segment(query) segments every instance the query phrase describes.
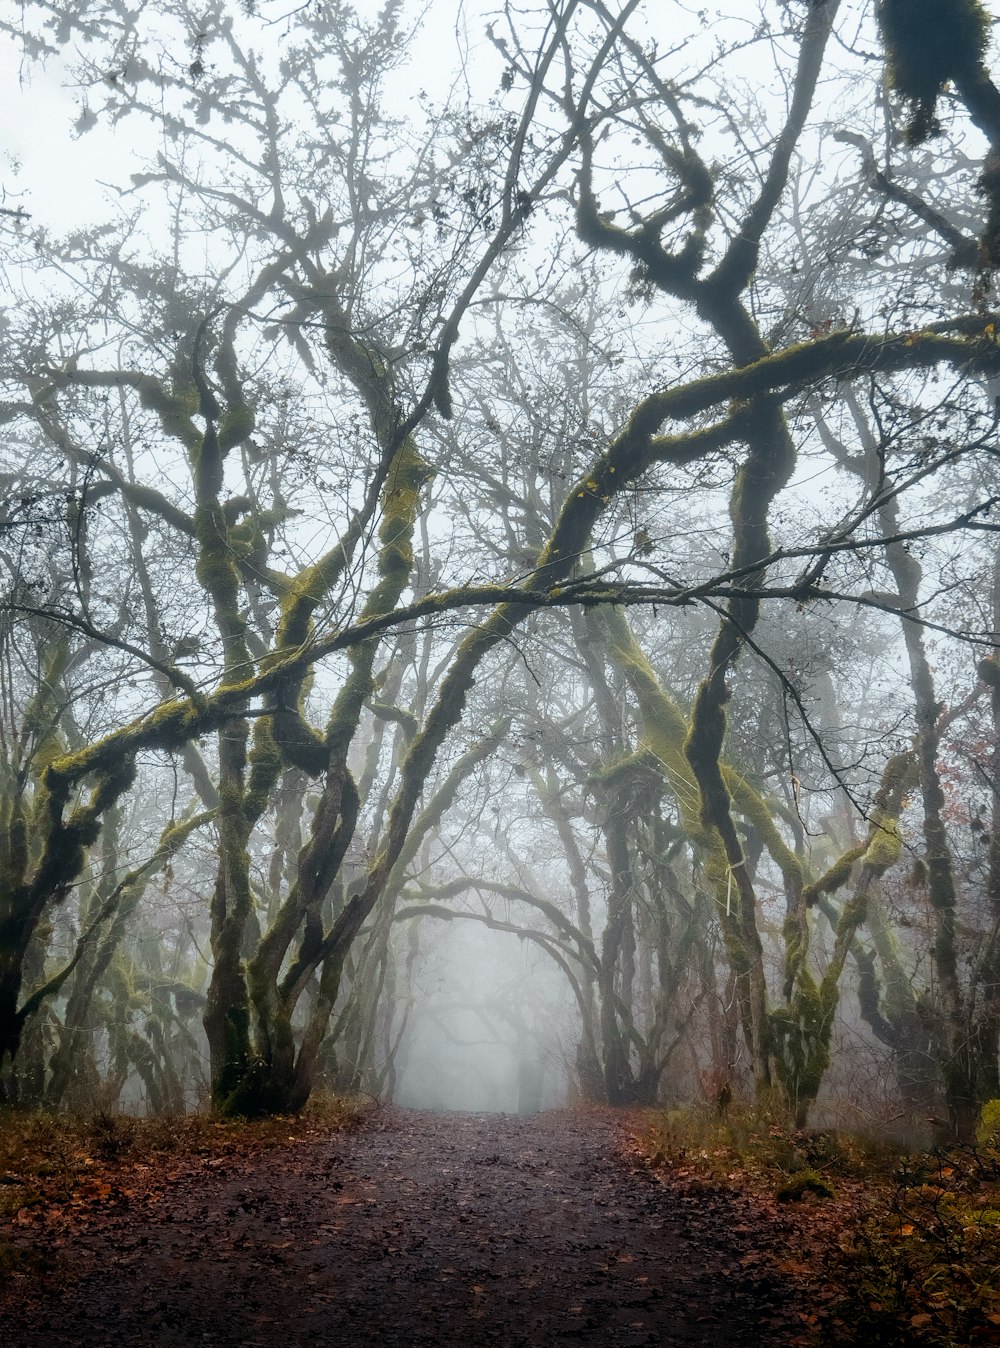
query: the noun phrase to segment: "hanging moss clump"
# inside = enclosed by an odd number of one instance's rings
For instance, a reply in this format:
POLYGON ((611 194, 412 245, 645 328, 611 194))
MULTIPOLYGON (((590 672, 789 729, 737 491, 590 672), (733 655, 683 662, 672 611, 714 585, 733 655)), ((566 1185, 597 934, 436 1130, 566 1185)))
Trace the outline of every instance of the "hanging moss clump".
POLYGON ((791 1003, 773 1010, 769 1014, 770 1037, 774 1068, 787 1100, 795 1112, 797 1125, 804 1126, 809 1107, 816 1097, 829 1064, 831 1029, 838 999, 836 981, 825 979, 818 985, 807 969, 800 967, 791 1003))
POLYGON ((989 33, 989 18, 979 0, 882 0, 878 10, 878 19, 887 60, 887 73, 890 86, 908 106, 911 116, 906 132, 908 143, 916 145, 939 133, 940 127, 936 114, 937 99, 947 83, 975 78, 982 65, 989 33))

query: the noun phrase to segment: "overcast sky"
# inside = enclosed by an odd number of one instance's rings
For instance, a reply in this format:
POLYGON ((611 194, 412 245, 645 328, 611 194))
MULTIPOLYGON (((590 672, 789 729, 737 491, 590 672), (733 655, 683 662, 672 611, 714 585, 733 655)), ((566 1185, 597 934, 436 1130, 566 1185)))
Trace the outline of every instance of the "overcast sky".
MULTIPOLYGON (((32 222, 58 231, 108 218, 108 183, 126 185, 142 152, 142 131, 137 124, 108 129, 100 123, 81 135, 74 129, 86 103, 86 91, 71 87, 72 48, 62 57, 52 57, 44 68, 26 63, 13 39, 0 39, 0 183, 7 208, 21 207, 32 214, 32 222)), ((435 96, 443 96, 454 79, 473 81, 485 97, 497 87, 503 60, 485 39, 486 7, 478 1, 432 0, 427 5, 407 5, 408 14, 422 14, 420 32, 413 45, 407 78, 393 78, 402 104, 422 86, 435 96)), ((382 7, 376 0, 356 0, 357 13, 370 16, 382 7)), ((275 23, 270 29, 275 49, 280 44, 285 25, 275 23)), ((283 5, 264 2, 262 11, 281 15, 283 5)))

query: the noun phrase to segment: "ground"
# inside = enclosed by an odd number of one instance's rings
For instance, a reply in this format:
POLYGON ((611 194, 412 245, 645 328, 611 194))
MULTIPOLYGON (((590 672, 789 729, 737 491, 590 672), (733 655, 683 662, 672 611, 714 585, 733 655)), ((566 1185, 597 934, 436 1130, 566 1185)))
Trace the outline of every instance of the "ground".
POLYGON ((11 1214, 0 1229, 0 1241, 15 1252, 0 1298, 0 1342, 13 1348, 201 1344, 222 1348, 330 1343, 365 1345, 616 1345, 797 1345, 809 1341, 801 1285, 781 1215, 724 1188, 690 1184, 649 1167, 630 1135, 636 1119, 603 1111, 554 1111, 526 1119, 507 1115, 430 1113, 384 1108, 353 1133, 298 1133, 263 1150, 194 1154, 182 1151, 149 1165, 145 1160, 98 1161, 56 1201, 38 1202, 11 1214))

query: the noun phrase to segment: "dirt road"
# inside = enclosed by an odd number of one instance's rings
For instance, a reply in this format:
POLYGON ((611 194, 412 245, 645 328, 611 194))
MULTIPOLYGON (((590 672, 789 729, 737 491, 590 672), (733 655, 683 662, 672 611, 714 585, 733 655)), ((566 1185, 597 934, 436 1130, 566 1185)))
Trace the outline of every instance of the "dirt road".
POLYGON ((794 1343, 796 1319, 781 1280, 765 1273, 752 1253, 760 1238, 735 1195, 673 1191, 630 1155, 620 1122, 608 1113, 546 1113, 529 1120, 503 1115, 435 1114, 386 1110, 360 1133, 285 1146, 261 1154, 252 1166, 237 1162, 176 1167, 165 1189, 111 1191, 105 1204, 83 1215, 55 1252, 58 1264, 41 1282, 27 1279, 4 1304, 0 1343, 16 1348, 198 1344, 225 1348, 306 1344, 542 1347, 553 1345, 780 1345, 794 1343))

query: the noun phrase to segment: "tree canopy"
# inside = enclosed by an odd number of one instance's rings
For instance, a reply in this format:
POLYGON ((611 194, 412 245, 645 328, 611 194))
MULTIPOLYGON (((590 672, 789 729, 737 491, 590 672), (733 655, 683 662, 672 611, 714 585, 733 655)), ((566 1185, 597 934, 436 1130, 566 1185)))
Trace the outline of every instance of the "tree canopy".
POLYGON ((988 13, 976 0, 779 3, 705 11, 599 0, 472 6, 212 4, 34 3, 2 28, 19 44, 27 79, 63 78, 78 104, 65 146, 118 145, 101 219, 49 223, 9 167, 5 213, 0 551, 4 715, 0 763, 0 1064, 8 1097, 66 1102, 140 1081, 150 1107, 179 1107, 204 1093, 233 1113, 299 1108, 320 1079, 389 1089, 414 998, 412 974, 442 921, 473 921, 531 944, 565 980, 575 1025, 577 1088, 615 1102, 741 1088, 776 1097, 802 1122, 834 1072, 837 1015, 849 1014, 914 1119, 942 1109, 961 1136, 1000 1089, 1000 808, 996 791, 1000 570, 994 545, 1000 364, 994 282, 1000 224, 1000 110, 988 13))

